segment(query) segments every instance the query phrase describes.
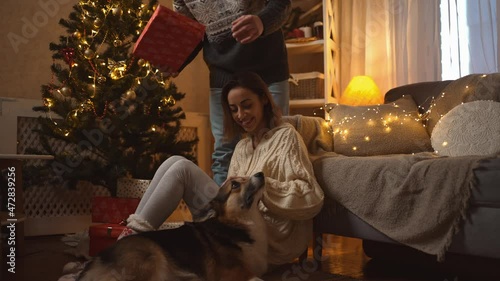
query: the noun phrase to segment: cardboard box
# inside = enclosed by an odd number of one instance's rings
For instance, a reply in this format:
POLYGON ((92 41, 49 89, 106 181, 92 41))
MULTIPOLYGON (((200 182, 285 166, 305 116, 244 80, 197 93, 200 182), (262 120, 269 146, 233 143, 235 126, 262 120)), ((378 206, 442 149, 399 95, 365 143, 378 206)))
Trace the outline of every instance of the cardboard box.
POLYGON ((205 32, 205 27, 194 20, 173 11, 159 4, 134 46, 133 53, 136 57, 142 58, 148 61, 154 66, 160 68, 168 66, 175 71, 180 72, 187 62, 194 58, 201 48, 205 32))

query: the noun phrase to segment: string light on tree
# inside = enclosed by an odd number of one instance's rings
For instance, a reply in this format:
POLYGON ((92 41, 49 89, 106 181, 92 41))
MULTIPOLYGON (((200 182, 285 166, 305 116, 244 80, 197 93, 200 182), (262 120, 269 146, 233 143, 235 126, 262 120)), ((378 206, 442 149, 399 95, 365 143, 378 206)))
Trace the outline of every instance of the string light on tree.
MULTIPOLYGON (((161 73, 147 61, 135 57, 131 54, 132 46, 153 13, 158 0, 148 0, 147 4, 141 0, 111 1, 82 0, 77 3, 67 19, 60 19, 61 25, 66 28, 67 36, 59 36, 59 41, 50 44, 50 49, 53 53, 52 77, 57 80, 42 86, 43 106, 35 107, 34 110, 45 113, 40 122, 41 128, 40 139, 47 143, 51 143, 53 139, 63 141, 65 145, 79 145, 86 132, 102 132, 102 140, 91 147, 82 147, 83 151, 76 155, 70 150, 62 152, 35 148, 37 154, 53 154, 56 160, 84 156, 86 162, 76 169, 72 168, 61 178, 65 185, 70 185, 79 180, 87 180, 108 187, 113 194, 117 178, 126 175, 146 179, 151 177, 162 162, 174 153, 195 161, 192 151, 196 140, 187 138, 183 140, 177 138, 181 129, 179 120, 186 117, 180 107, 176 107, 176 102, 184 97, 170 81, 166 83, 161 73)), ((32 173, 40 181, 45 180, 41 174, 32 173)))

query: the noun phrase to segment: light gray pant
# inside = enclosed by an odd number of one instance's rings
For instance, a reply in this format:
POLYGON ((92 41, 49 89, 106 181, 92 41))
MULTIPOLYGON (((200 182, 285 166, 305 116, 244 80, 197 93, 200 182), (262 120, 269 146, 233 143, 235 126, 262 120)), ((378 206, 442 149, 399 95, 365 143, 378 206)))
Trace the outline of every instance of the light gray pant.
MULTIPOLYGON (((182 199, 184 200, 194 218, 205 211, 209 203, 217 194, 219 187, 204 171, 191 161, 181 156, 172 156, 163 162, 156 172, 148 188, 144 194, 133 217, 147 222, 155 229, 161 226, 165 221, 174 211, 182 199)), ((129 224, 134 224, 134 222, 129 221, 129 224)))

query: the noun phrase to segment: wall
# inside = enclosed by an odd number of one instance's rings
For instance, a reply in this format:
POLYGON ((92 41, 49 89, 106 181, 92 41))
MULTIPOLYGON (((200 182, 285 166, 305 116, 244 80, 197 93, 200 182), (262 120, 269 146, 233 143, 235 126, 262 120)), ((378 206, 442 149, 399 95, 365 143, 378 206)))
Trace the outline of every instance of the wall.
MULTIPOLYGON (((49 48, 49 42, 58 42, 59 36, 66 35, 65 30, 58 23, 61 18, 67 18, 74 5, 78 3, 78 0, 40 0, 30 1, 2 0, 1 4, 0 31, 1 36, 0 41, 0 84, 2 88, 0 96, 13 98, 36 99, 41 99, 40 86, 51 81, 50 65, 52 64, 52 54, 49 48)), ((201 54, 174 80, 180 91, 186 93, 186 97, 178 104, 187 112, 196 112, 208 115, 208 94, 209 90, 208 77, 208 71, 201 54)), ((172 0, 160 0, 160 4, 172 8, 172 0)))

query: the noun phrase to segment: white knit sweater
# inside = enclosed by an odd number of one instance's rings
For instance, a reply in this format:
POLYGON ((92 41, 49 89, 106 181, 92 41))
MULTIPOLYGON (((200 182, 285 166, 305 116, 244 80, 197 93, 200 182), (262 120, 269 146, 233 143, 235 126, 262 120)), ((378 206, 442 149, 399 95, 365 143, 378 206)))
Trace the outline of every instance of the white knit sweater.
POLYGON ((257 172, 263 172, 266 177, 266 186, 260 208, 268 227, 269 239, 269 264, 281 264, 289 262, 300 255, 307 247, 312 238, 312 219, 320 210, 323 203, 324 195, 314 176, 312 165, 308 157, 307 149, 299 133, 287 122, 266 133, 254 150, 250 136, 243 139, 236 145, 229 169, 228 176, 249 176, 257 172))

